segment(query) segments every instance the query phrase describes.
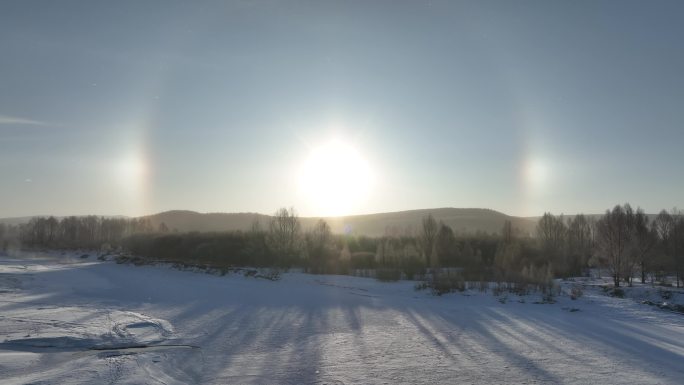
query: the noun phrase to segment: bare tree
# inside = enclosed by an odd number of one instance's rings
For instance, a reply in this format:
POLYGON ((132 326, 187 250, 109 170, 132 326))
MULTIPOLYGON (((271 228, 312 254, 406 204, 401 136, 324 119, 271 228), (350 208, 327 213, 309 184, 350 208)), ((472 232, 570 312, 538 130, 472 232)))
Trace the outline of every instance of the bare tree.
POLYGON ((672 231, 674 223, 673 217, 665 210, 661 210, 661 211, 654 220, 653 226, 659 239, 660 240, 666 243, 672 235, 672 231))
POLYGON ((60 232, 64 241, 70 244, 74 244, 77 242, 78 232, 79 234, 78 218, 74 216, 63 218, 60 222, 60 232))
POLYGON ((589 259, 591 256, 593 244, 591 222, 583 215, 578 213, 570 222, 568 226, 567 237, 568 251, 568 255, 571 259, 571 270, 575 273, 581 273, 582 269, 587 267, 589 259))
POLYGON ((160 233, 168 233, 169 231, 169 229, 165 222, 161 222, 160 224, 159 222, 158 231, 160 233))
POLYGON ((620 287, 620 279, 625 270, 627 259, 627 252, 632 234, 631 222, 630 215, 633 214, 630 206, 627 203, 624 208, 617 204, 612 211, 608 210, 602 218, 597 223, 598 246, 605 257, 614 282, 615 287, 620 287))
POLYGON ((678 288, 680 285, 680 280, 683 264, 681 255, 684 251, 684 219, 679 211, 675 209, 670 213, 663 209, 658 215, 654 221, 654 228, 658 239, 659 253, 665 258, 661 258, 663 268, 670 271, 674 270, 678 288))
POLYGON ((297 254, 299 247, 300 223, 294 208, 280 208, 274 215, 269 226, 269 231, 268 244, 272 251, 282 260, 288 260, 297 254))
POLYGON ((307 254, 314 268, 314 272, 322 272, 323 269, 327 261, 333 254, 333 238, 330 226, 328 224, 325 220, 319 219, 311 231, 306 234, 305 241, 307 254))
POLYGON ((87 216, 78 218, 82 229, 80 232, 81 244, 92 245, 96 240, 98 236, 98 231, 100 223, 100 218, 96 216, 91 215, 87 216))
POLYGON ((440 266, 444 266, 447 263, 453 263, 457 253, 456 239, 452 228, 440 221, 439 229, 436 236, 434 249, 436 261, 440 266))
POLYGON ((684 216, 682 212, 674 211, 673 218, 672 241, 672 256, 676 278, 676 285, 679 289, 684 273, 684 216))
POLYGON ((654 230, 657 237, 657 244, 655 250, 656 252, 654 262, 657 266, 657 271, 654 271, 655 275, 662 275, 667 269, 672 259, 672 247, 674 224, 674 218, 665 210, 661 210, 654 220, 653 225, 654 230))
POLYGON ((634 216, 633 227, 633 266, 638 265, 641 271, 641 282, 644 283, 646 279, 647 263, 651 253, 657 242, 657 236, 655 227, 651 224, 647 215, 639 208, 634 216))
POLYGON ((513 233, 512 222, 509 220, 505 220, 504 225, 502 229, 502 235, 504 243, 511 243, 513 240, 513 233))
POLYGON ((567 232, 567 228, 562 215, 557 217, 549 213, 545 213, 539 221, 537 225, 537 237, 540 243, 541 249, 548 259, 553 261, 554 270, 567 273, 568 269, 568 264, 565 258, 565 250, 567 232))
POLYGON ((46 221, 47 239, 47 244, 52 245, 55 240, 57 236, 59 224, 59 222, 54 216, 50 216, 46 221))
POLYGON ((434 250, 435 242, 439 228, 437 222, 431 214, 430 214, 422 219, 422 230, 420 236, 420 246, 425 257, 426 261, 428 267, 432 266, 432 255, 434 250))

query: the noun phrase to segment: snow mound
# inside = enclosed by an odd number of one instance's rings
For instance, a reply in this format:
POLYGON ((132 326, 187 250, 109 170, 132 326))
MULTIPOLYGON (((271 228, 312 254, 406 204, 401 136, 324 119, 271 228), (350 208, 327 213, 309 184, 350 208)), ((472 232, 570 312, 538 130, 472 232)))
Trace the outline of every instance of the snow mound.
POLYGON ((161 343, 173 334, 173 328, 169 322, 151 317, 138 313, 127 311, 70 307, 68 308, 37 308, 32 310, 30 315, 25 313, 20 317, 14 317, 10 319, 4 319, 2 323, 6 330, 23 330, 24 335, 10 334, 1 345, 6 346, 40 348, 49 348, 65 350, 101 350, 148 346, 161 343), (11 322, 21 324, 22 328, 12 328, 11 322))
POLYGON ((138 341, 142 344, 158 343, 169 337, 173 332, 171 324, 167 321, 144 316, 140 314, 131 312, 126 312, 126 316, 112 327, 115 334, 126 340, 138 341))

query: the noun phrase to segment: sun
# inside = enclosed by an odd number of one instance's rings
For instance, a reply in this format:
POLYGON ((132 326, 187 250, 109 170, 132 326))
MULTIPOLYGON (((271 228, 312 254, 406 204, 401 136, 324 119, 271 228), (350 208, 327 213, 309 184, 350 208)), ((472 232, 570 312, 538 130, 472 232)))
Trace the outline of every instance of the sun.
POLYGON ((369 164, 354 147, 340 140, 332 140, 315 147, 311 150, 300 171, 299 188, 309 206, 320 216, 340 216, 348 214, 365 200, 370 192, 372 185, 372 179, 369 164))

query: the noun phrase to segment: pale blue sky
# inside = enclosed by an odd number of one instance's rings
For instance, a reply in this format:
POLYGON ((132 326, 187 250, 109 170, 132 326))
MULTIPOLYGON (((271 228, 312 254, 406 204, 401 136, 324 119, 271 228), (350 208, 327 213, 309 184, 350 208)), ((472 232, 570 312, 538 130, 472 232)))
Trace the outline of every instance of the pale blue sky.
POLYGON ((251 211, 269 213, 281 206, 295 206, 304 216, 321 214, 299 190, 299 171, 311 148, 337 137, 355 148, 371 169, 374 182, 365 200, 352 203, 349 214, 435 207, 486 207, 514 215, 539 215, 548 210, 556 213, 601 212, 617 203, 629 202, 652 212, 684 204, 684 1, 264 1, 196 2, 142 1, 7 1, 0 2, 0 217, 40 214, 147 214, 173 208, 215 212, 251 211))

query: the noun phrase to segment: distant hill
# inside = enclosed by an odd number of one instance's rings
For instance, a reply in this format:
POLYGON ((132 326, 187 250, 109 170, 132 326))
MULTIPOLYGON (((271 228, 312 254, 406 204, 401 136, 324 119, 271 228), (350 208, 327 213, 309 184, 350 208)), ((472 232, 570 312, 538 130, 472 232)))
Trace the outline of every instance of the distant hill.
POLYGON ((29 216, 25 217, 16 217, 0 218, 0 224, 10 225, 14 226, 25 223, 28 223, 32 217, 33 216, 29 216))
MULTIPOLYGON (((324 218, 335 233, 348 233, 357 235, 378 236, 389 234, 398 235, 417 232, 420 228, 422 218, 431 213, 438 221, 442 221, 453 228, 458 233, 474 233, 480 231, 499 234, 505 221, 510 220, 519 234, 534 234, 536 225, 540 217, 522 217, 510 216, 490 209, 472 208, 435 208, 339 217, 324 218)), ((202 232, 248 230, 256 220, 266 229, 272 216, 255 213, 201 213, 184 210, 173 210, 143 217, 149 219, 156 229, 163 221, 169 229, 184 232, 195 231, 202 232)), ((16 225, 28 222, 32 217, 0 218, 0 223, 16 225)), ((320 217, 300 217, 304 231, 312 227, 320 217)), ((588 214, 587 217, 599 219, 602 214, 588 214)), ((572 219, 575 215, 565 215, 566 220, 572 219)), ((656 214, 648 214, 652 221, 656 214)))
POLYGON ((196 231, 201 232, 248 230, 257 219, 264 227, 270 220, 270 216, 256 213, 200 213, 192 211, 182 210, 174 210, 143 217, 149 219, 156 229, 161 223, 165 223, 170 230, 177 230, 181 232, 196 231))
MULTIPOLYGON (((496 211, 487 209, 437 208, 341 217, 322 218, 329 223, 334 233, 349 233, 358 235, 379 236, 387 233, 398 234, 404 234, 418 231, 423 217, 432 214, 436 220, 444 222, 460 233, 473 233, 479 231, 492 232, 500 232, 505 220, 510 220, 515 228, 519 229, 522 234, 532 234, 536 225, 536 219, 509 216, 496 211)), ((175 229, 182 232, 191 231, 217 231, 248 230, 257 219, 265 229, 271 217, 267 215, 252 213, 208 213, 204 214, 191 211, 166 211, 158 214, 147 216, 156 228, 162 221, 171 229, 175 229)), ((300 220, 304 229, 311 228, 320 217, 302 217, 300 220)))

